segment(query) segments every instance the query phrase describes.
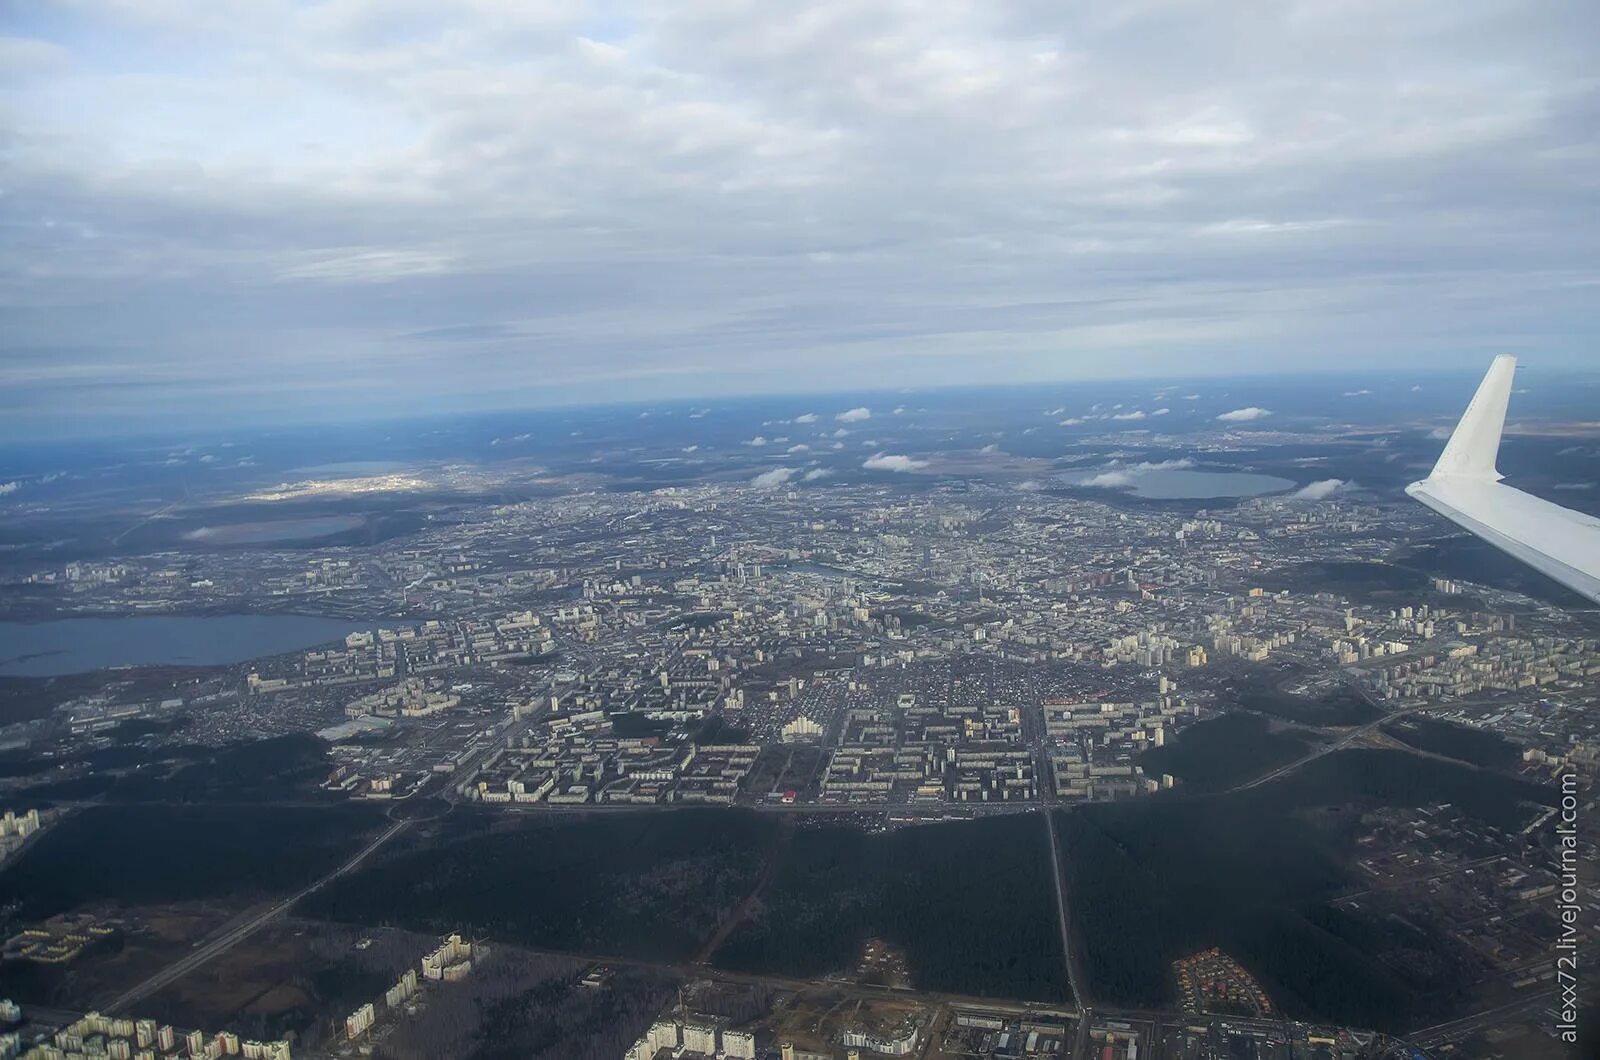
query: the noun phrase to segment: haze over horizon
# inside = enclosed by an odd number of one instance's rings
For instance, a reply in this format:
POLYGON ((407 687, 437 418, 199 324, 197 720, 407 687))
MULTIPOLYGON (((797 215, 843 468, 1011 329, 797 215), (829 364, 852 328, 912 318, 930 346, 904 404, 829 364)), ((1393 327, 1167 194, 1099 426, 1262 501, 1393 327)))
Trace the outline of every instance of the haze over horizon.
POLYGON ((1491 354, 1512 350, 1536 368, 1594 365, 1600 90, 1590 65, 1600 18, 1592 4, 1430 1, 1406 6, 1306 1, 1268 10, 1161 0, 1076 12, 1036 3, 578 4, 335 2, 78 0, 13 11, 0 45, 0 101, 9 135, 0 177, 0 218, 10 238, 0 260, 0 407, 14 437, 85 434, 106 427, 441 411, 1040 380, 1328 370, 1478 370, 1491 354))

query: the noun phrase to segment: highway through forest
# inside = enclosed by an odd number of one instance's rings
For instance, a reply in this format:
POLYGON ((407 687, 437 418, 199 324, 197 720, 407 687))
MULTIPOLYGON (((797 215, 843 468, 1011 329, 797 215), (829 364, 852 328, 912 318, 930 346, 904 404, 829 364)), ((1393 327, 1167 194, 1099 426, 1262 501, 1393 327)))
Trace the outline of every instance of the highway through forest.
POLYGON ((309 885, 262 911, 227 929, 220 935, 200 945, 190 953, 121 994, 105 1006, 108 1013, 123 1011, 231 949, 269 923, 282 916, 299 901, 356 868, 411 825, 412 821, 402 820, 392 824, 353 856, 331 872, 309 885))

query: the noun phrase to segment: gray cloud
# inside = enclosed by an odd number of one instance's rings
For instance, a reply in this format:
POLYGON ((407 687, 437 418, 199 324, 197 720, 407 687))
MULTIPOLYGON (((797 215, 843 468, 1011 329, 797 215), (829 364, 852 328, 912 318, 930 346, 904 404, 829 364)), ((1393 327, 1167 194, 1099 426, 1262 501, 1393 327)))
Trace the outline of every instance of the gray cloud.
POLYGON ((1162 0, 1104 7, 997 2, 618 3, 601 16, 578 4, 213 1, 78 0, 11 20, 0 46, 0 101, 9 116, 0 279, 0 393, 18 431, 60 420, 69 406, 107 418, 163 417, 186 405, 220 417, 303 409, 442 407, 814 388, 819 377, 848 385, 920 384, 1303 367, 1472 364, 1510 347, 1547 362, 1584 363, 1593 329, 1600 103, 1590 69, 1600 10, 1581 1, 1431 0, 1405 6, 1309 0, 1267 8, 1162 0))

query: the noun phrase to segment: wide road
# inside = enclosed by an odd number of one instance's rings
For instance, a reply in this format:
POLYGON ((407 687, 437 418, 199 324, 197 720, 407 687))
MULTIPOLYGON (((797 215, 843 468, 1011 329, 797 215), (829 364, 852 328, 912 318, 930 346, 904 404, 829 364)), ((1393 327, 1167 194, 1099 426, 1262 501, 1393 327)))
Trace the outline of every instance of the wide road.
MULTIPOLYGON (((1388 712, 1383 703, 1374 700, 1363 689, 1355 689, 1368 704, 1381 711, 1386 711, 1380 717, 1344 733, 1332 743, 1319 747, 1306 755, 1255 779, 1228 789, 1225 793, 1247 790, 1263 785, 1295 771, 1312 761, 1343 748, 1367 735, 1385 723, 1417 714, 1426 714, 1433 711, 1449 711, 1471 706, 1500 705, 1505 703, 1504 696, 1482 697, 1450 701, 1431 702, 1388 712)), ((1440 758, 1476 769, 1481 767, 1408 746, 1409 752, 1427 757, 1440 758)))
POLYGON ((1356 728, 1349 730, 1331 743, 1322 746, 1304 756, 1259 777, 1229 789, 1224 793, 1231 793, 1248 790, 1261 786, 1297 770, 1317 759, 1334 752, 1367 735, 1384 723, 1406 715, 1412 711, 1402 711, 1384 715, 1356 728))
POLYGON ((1364 737, 1388 722, 1433 709, 1448 709, 1465 705, 1471 701, 1447 703, 1432 703, 1394 711, 1387 711, 1383 704, 1375 701, 1364 690, 1356 689, 1358 693, 1365 702, 1381 712, 1380 716, 1367 723, 1347 731, 1333 742, 1317 748, 1306 755, 1257 778, 1229 789, 1224 794, 1252 789, 1270 782, 1295 771, 1315 760, 1343 748, 1364 737))
POLYGON ((940 803, 926 804, 877 802, 871 803, 826 803, 720 802, 600 803, 552 804, 547 802, 478 804, 492 808, 495 812, 523 815, 597 815, 639 813, 666 813, 699 808, 743 809, 766 814, 785 815, 849 816, 853 815, 934 820, 965 820, 983 817, 1021 814, 1038 811, 1044 804, 1035 800, 1018 800, 996 803, 940 803))
POLYGON ((1455 1020, 1419 1030, 1405 1037, 1406 1042, 1425 1051, 1430 1051, 1460 1040, 1478 1032, 1531 1016, 1556 1003, 1558 991, 1552 987, 1542 989, 1497 1007, 1455 1020))
POLYGON ((1078 977, 1075 970, 1074 952, 1069 928, 1064 878, 1064 866, 1061 861, 1060 844, 1055 823, 1054 811, 1047 805, 1043 812, 1046 823, 1047 838, 1051 856, 1051 871, 1056 899, 1058 928, 1060 933, 1067 979, 1073 1007, 1082 1009, 1081 996, 1077 985, 1078 977))
POLYGON ((1057 925, 1063 949, 1063 959, 1072 1007, 1081 1010, 1083 1005, 1079 984, 1081 977, 1077 968, 1069 924, 1064 867, 1054 813, 1057 801, 1042 713, 1032 710, 1026 710, 1021 713, 1023 736, 1032 753, 1035 783, 1046 824, 1046 839, 1048 844, 1057 915, 1057 925))
POLYGON ((331 872, 299 891, 233 927, 117 997, 106 1006, 105 1012, 113 1014, 126 1009, 226 952, 273 920, 282 916, 299 901, 357 867, 383 846, 410 826, 411 820, 402 820, 391 825, 347 861, 331 872))

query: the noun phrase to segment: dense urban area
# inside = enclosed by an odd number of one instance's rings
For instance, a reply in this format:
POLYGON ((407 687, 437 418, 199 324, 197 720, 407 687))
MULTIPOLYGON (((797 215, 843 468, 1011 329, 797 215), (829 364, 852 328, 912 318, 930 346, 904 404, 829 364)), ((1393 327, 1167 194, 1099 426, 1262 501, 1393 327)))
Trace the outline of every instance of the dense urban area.
MULTIPOLYGON (((243 616, 326 622, 310 646, 225 660, 6 678, 0 896, 6 923, 0 1057, 445 1056, 828 1058, 1559 1057, 1567 993, 1552 954, 1593 943, 1595 826, 1561 806, 1588 800, 1600 761, 1600 631, 1584 612, 1440 555, 1461 542, 1420 506, 1363 489, 1299 489, 1250 498, 1154 503, 1091 484, 945 475, 937 462, 904 458, 881 476, 832 483, 796 472, 639 489, 566 489, 548 496, 456 500, 375 541, 274 545, 245 523, 230 539, 12 567, 2 606, 15 620, 170 616, 222 626, 243 616)), ((344 481, 347 495, 421 488, 387 474, 344 481)), ((289 483, 257 505, 319 492, 289 483)))

